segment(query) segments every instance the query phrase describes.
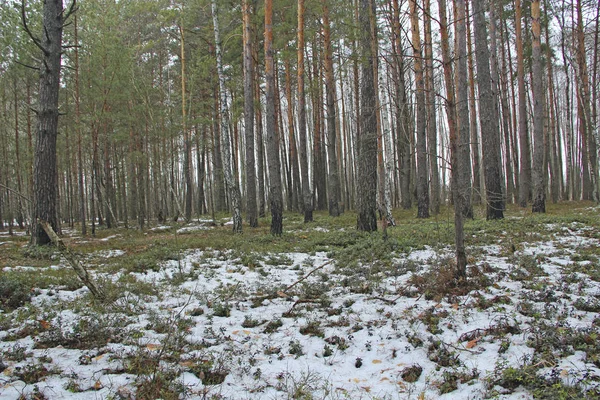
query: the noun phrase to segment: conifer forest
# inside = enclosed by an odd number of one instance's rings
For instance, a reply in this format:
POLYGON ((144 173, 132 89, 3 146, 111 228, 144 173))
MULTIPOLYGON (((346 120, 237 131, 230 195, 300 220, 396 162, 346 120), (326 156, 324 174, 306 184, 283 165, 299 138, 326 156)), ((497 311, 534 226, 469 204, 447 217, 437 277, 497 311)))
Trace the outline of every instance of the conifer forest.
POLYGON ((600 172, 600 64, 600 0, 2 0, 0 8, 0 399, 104 398, 137 399, 337 399, 596 398, 600 393, 600 172))

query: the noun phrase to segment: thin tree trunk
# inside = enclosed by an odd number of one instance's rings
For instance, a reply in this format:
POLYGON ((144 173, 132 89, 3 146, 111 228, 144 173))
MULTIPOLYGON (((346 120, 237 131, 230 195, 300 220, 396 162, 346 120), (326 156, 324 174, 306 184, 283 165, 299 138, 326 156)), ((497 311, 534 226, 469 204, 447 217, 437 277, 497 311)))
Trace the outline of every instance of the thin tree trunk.
POLYGON ((274 64, 272 42, 273 44, 273 29, 272 22, 273 14, 272 5, 272 0, 265 0, 265 38, 264 47, 265 53, 266 103, 266 121, 267 142, 268 164, 270 184, 270 196, 269 194, 271 213, 272 218, 271 225, 271 233, 276 236, 281 236, 283 231, 283 203, 281 183, 281 172, 279 156, 279 141, 276 130, 274 64))
MULTIPOLYGON (((466 279, 466 266, 467 262, 464 241, 464 218, 463 214, 464 206, 462 203, 465 196, 460 191, 459 172, 463 170, 465 164, 469 164, 470 160, 467 158, 462 158, 463 154, 459 151, 460 143, 458 136, 459 132, 456 125, 456 109, 454 83, 452 77, 452 63, 449 49, 449 45, 446 8, 446 4, 445 0, 438 0, 439 17, 442 56, 444 71, 444 75, 446 86, 446 110, 448 122, 449 134, 449 139, 451 154, 451 189, 454 208, 455 236, 455 246, 456 264, 455 279, 459 281, 466 279)), ((464 15, 464 3, 462 6, 464 15)), ((462 66, 466 71, 466 65, 462 66)), ((462 64, 466 64, 465 59, 462 64)), ((462 23, 464 26, 464 18, 462 23)))
POLYGON ((393 18, 394 44, 393 51, 395 68, 397 76, 395 83, 396 126, 397 148, 398 156, 399 160, 398 165, 400 172, 399 178, 400 182, 400 189, 401 205, 403 209, 410 209, 412 205, 412 196, 410 192, 411 164, 411 155, 410 138, 412 135, 412 131, 409 101, 406 91, 406 85, 404 71, 404 57, 401 42, 400 11, 400 7, 397 0, 393 0, 393 18))
POLYGON ((291 68, 289 58, 285 62, 286 79, 285 86, 286 97, 288 105, 287 109, 288 127, 289 166, 291 171, 291 183, 288 189, 291 197, 291 209, 295 211, 299 211, 299 206, 301 193, 300 180, 300 171, 295 133, 294 110, 292 94, 292 83, 291 68))
POLYGON ((325 71, 326 98, 327 118, 327 145, 328 167, 328 199, 329 197, 328 205, 329 215, 336 217, 340 215, 340 183, 338 167, 336 146, 337 140, 336 136, 337 132, 336 123, 337 117, 335 107, 335 83, 333 67, 333 53, 329 17, 329 10, 327 0, 322 0, 323 14, 324 49, 325 57, 324 63, 325 71))
POLYGON ((256 189, 255 148, 254 123, 254 97, 253 80, 255 79, 254 72, 254 66, 252 56, 252 46, 251 11, 250 0, 243 0, 244 47, 244 123, 246 148, 245 149, 246 162, 245 166, 246 182, 246 207, 247 219, 250 227, 257 227, 258 223, 256 189))
POLYGON ((423 74, 421 44, 419 28, 419 17, 418 13, 417 0, 410 0, 410 10, 411 20, 412 40, 416 86, 416 100, 417 114, 416 118, 417 130, 417 145, 416 149, 417 157, 417 187, 418 209, 417 218, 429 218, 429 205, 428 180, 429 178, 427 160, 426 112, 424 76, 423 74))
MULTIPOLYGON (((471 184, 471 166, 470 155, 471 146, 478 149, 477 133, 470 132, 475 123, 473 117, 475 108, 474 95, 474 85, 467 83, 468 75, 468 66, 467 39, 467 20, 465 0, 455 0, 456 28, 456 47, 457 67, 456 72, 457 100, 457 134, 459 158, 463 161, 461 167, 457 172, 457 195, 461 196, 462 215, 466 218, 473 218, 473 209, 471 199, 473 191, 471 184), (468 92, 469 86, 473 89, 471 93, 471 113, 470 115, 468 92), (475 138, 475 143, 471 144, 471 137, 475 138)), ((478 155, 479 151, 473 152, 474 158, 474 175, 475 197, 480 197, 478 186, 479 178, 478 170, 479 166, 478 155)))
POLYGON ((84 170, 82 152, 82 131, 80 121, 81 112, 80 109, 80 92, 79 69, 79 61, 78 32, 77 15, 74 15, 74 38, 75 46, 74 50, 75 60, 75 115, 77 130, 77 149, 78 171, 78 175, 79 191, 81 233, 84 237, 87 233, 86 216, 86 203, 84 181, 84 170))
POLYGON ((304 15, 305 11, 304 4, 304 0, 298 0, 298 42, 297 57, 298 61, 297 74, 298 96, 298 131, 300 143, 300 158, 302 181, 302 191, 304 218, 304 223, 313 221, 312 211, 313 213, 312 197, 309 179, 307 147, 306 112, 306 103, 304 85, 304 73, 305 69, 304 54, 305 41, 304 36, 304 15))
MULTIPOLYGON (((471 28, 471 24, 469 20, 469 0, 464 0, 465 8, 465 19, 467 42, 467 57, 469 81, 469 123, 470 139, 463 135, 458 139, 462 141, 460 145, 463 148, 459 151, 469 152, 469 156, 472 160, 466 168, 471 168, 468 177, 470 180, 472 174, 472 184, 471 193, 465 195, 472 196, 472 200, 467 198, 462 200, 469 203, 463 203, 464 208, 469 211, 465 215, 472 218, 473 215, 472 204, 481 204, 482 197, 481 174, 480 134, 477 123, 477 109, 475 88, 476 84, 471 28), (465 148, 468 140, 470 149, 465 148)), ((457 91, 461 90, 462 85, 459 85, 457 91)), ((459 107, 462 102, 459 99, 459 107)))
POLYGON ((517 55, 517 75, 518 89, 519 119, 520 168, 519 206, 526 207, 528 202, 531 198, 531 155, 530 142, 527 124, 527 118, 526 99, 523 45, 522 32, 522 15, 521 0, 515 0, 515 35, 517 55))
POLYGON ((184 216, 185 222, 190 222, 192 215, 193 193, 191 159, 191 140, 187 125, 187 109, 186 100, 187 96, 186 89, 186 66, 185 43, 185 37, 183 27, 179 24, 180 42, 181 70, 181 76, 182 126, 184 145, 184 151, 183 170, 185 182, 185 195, 184 216))
POLYGON ((540 0, 532 0, 531 5, 532 27, 532 48, 533 90, 534 108, 533 106, 534 117, 533 121, 534 137, 534 147, 532 176, 533 190, 533 199, 532 212, 545 212, 545 200, 546 194, 544 152, 545 154, 544 137, 544 104, 545 94, 543 90, 541 47, 540 36, 541 38, 540 13, 540 0))
POLYGON ((430 189, 430 208, 433 214, 438 215, 440 208, 440 186, 437 145, 436 106, 435 102, 436 96, 435 90, 433 60, 433 47, 431 27, 431 13, 430 0, 424 0, 424 46, 425 68, 425 85, 427 109, 427 143, 431 184, 430 189))
POLYGON ((242 233, 242 221, 240 199, 240 192, 237 180, 233 175, 232 170, 232 159, 229 126, 228 105, 227 94, 225 84, 225 78, 223 70, 222 51, 219 27, 217 11, 216 0, 212 0, 211 4, 215 42, 215 46, 220 97, 220 122, 221 144, 223 155, 223 169, 226 187, 230 200, 232 211, 233 227, 233 231, 237 233, 242 233))

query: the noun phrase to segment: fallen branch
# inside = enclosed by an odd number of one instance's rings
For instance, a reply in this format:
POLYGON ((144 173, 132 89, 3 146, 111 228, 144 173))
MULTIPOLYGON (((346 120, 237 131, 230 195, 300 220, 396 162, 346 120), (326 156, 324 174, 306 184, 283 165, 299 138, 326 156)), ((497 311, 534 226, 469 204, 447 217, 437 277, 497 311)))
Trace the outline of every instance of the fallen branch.
POLYGON ((285 293, 295 286, 300 283, 306 279, 315 272, 320 269, 332 263, 333 261, 334 260, 330 260, 315 268, 298 280, 287 287, 283 290, 283 293, 285 293))
POLYGON ((281 298, 287 298, 291 297, 286 293, 295 286, 306 279, 315 272, 332 263, 335 260, 330 260, 315 268, 301 278, 285 288, 285 289, 275 292, 270 293, 262 296, 256 297, 251 300, 254 302, 261 302, 265 300, 268 300, 280 297, 281 298))
POLYGON ((102 301, 106 301, 106 295, 92 280, 87 270, 83 267, 74 253, 69 249, 58 235, 54 231, 48 222, 38 219, 38 222, 42 227, 51 240, 57 247, 59 251, 65 258, 70 265, 75 271, 81 280, 88 288, 94 297, 102 301))

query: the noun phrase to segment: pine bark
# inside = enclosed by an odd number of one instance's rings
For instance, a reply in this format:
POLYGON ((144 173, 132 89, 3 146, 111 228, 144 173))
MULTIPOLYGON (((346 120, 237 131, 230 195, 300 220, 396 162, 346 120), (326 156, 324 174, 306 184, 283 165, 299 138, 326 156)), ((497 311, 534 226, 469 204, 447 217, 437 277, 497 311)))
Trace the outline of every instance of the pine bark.
POLYGON ((429 218, 429 203, 428 182, 429 178, 427 158, 426 112, 424 75, 423 70, 423 58, 421 48, 421 42, 419 28, 419 20, 417 0, 410 0, 410 7, 412 38, 416 87, 416 130, 417 144, 416 148, 417 166, 417 189, 418 207, 417 218, 429 218))
POLYGON ((431 24, 431 13, 430 0, 424 0, 423 8, 424 10, 424 46, 425 68, 425 85, 427 109, 427 144, 431 185, 430 186, 430 209, 435 216, 440 212, 440 184, 438 160, 437 141, 436 100, 433 60, 433 46, 431 24))
POLYGON ((520 154, 519 205, 526 208, 528 202, 531 198, 531 155, 530 142, 527 121, 527 117, 524 62, 522 30, 522 13, 521 0, 515 0, 515 35, 517 55, 517 72, 518 94, 519 133, 520 154))
POLYGON ((58 108, 62 46, 62 36, 65 14, 62 0, 46 0, 43 5, 43 30, 41 39, 35 39, 42 52, 42 62, 40 66, 38 112, 38 122, 36 136, 34 158, 33 185, 33 207, 31 245, 45 245, 51 243, 51 239, 37 220, 47 221, 54 231, 58 231, 59 227, 57 208, 57 167, 56 148, 59 112, 58 108))
POLYGON ((397 0, 393 0, 393 17, 394 45, 393 49, 395 72, 396 70, 395 89, 395 122, 397 146, 400 189, 400 201, 402 209, 410 209, 412 206, 412 197, 410 191, 411 165, 411 157, 410 138, 412 134, 411 117, 409 101, 406 91, 406 84, 404 72, 405 67, 404 60, 404 56, 401 42, 400 7, 397 0))
POLYGON ((473 8, 477 71, 480 102, 480 121, 483 144, 482 148, 483 152, 484 176, 486 188, 486 216, 488 220, 503 218, 504 204, 501 183, 500 137, 496 96, 493 89, 494 85, 490 73, 490 54, 488 46, 488 38, 484 8, 480 1, 473 1, 473 8))
POLYGON ((441 39, 441 47, 445 81, 446 87, 446 109, 449 131, 449 139, 451 155, 451 190, 454 208, 455 236, 455 248, 456 264, 455 277, 458 281, 466 279, 466 265, 467 263, 464 240, 464 217, 463 212, 464 208, 463 201, 464 197, 459 190, 460 186, 459 181, 460 177, 459 173, 464 169, 465 164, 469 164, 469 158, 465 159, 460 151, 459 130, 457 129, 456 106, 454 84, 452 77, 453 73, 449 46, 446 4, 445 0, 438 0, 439 20, 441 39))
POLYGON ((310 186, 308 166, 307 143, 306 101, 304 84, 305 76, 305 71, 304 50, 305 46, 304 31, 304 17, 305 11, 304 0, 298 0, 298 40, 297 59, 298 65, 297 69, 298 101, 298 130, 300 145, 299 149, 302 185, 302 196, 303 202, 304 222, 311 222, 313 219, 312 211, 313 213, 312 196, 310 186))
MULTIPOLYGON (((473 218, 471 175, 470 149, 471 147, 471 127, 468 92, 469 88, 468 79, 467 32, 466 26, 467 21, 465 0, 455 0, 454 5, 456 16, 456 52, 457 64, 456 75, 457 97, 456 117, 457 121, 457 136, 459 157, 463 162, 461 167, 457 172, 457 195, 461 197, 462 215, 466 218, 473 218)), ((479 180, 479 175, 476 173, 475 181, 479 180)), ((477 160, 476 166, 480 165, 477 160)), ((479 146, 476 142, 474 146, 479 146)))
POLYGON ((329 215, 335 217, 340 216, 340 183, 337 158, 337 136, 337 117, 335 107, 335 83, 333 65, 333 52, 331 40, 331 33, 329 15, 329 8, 326 0, 322 0, 323 14, 324 49, 325 57, 324 63, 325 71, 327 121, 327 139, 326 143, 327 147, 328 165, 328 205, 329 215))
POLYGON ((375 22, 376 18, 376 12, 374 0, 360 0, 360 8, 359 19, 361 62, 362 77, 360 89, 360 127, 358 165, 358 181, 361 188, 357 194, 357 230, 370 232, 377 230, 377 219, 376 215, 377 201, 377 130, 376 105, 376 88, 374 78, 374 69, 378 63, 372 48, 372 38, 376 37, 377 29, 375 22))
POLYGON ((223 155, 223 169, 226 187, 229 195, 232 209, 233 231, 237 233, 242 233, 242 221, 240 199, 240 192, 237 180, 233 175, 232 168, 232 158, 229 128, 228 105, 227 94, 225 84, 225 78, 223 70, 222 51, 217 11, 216 0, 211 1, 216 54, 217 70, 219 80, 220 104, 220 130, 221 144, 223 155))
POLYGON ((533 119, 534 141, 533 166, 532 174, 533 192, 533 199, 532 212, 545 213, 545 201, 546 193, 544 153, 545 153, 544 138, 544 103, 545 95, 543 88, 541 49, 540 2, 539 0, 532 0, 531 5, 532 29, 532 47, 533 99, 534 103, 533 108, 534 115, 533 119))
POLYGON ((281 183, 281 172, 279 154, 279 139, 276 132, 275 95, 274 56, 273 55, 273 27, 272 23, 273 13, 273 5, 272 0, 265 0, 265 34, 264 49, 265 53, 266 103, 266 125, 268 164, 270 187, 270 191, 269 196, 272 220, 271 223, 271 233, 276 236, 281 236, 283 231, 283 201, 281 183))
POLYGON ((245 149, 246 198, 246 206, 247 220, 250 227, 258 227, 258 218, 256 184, 254 120, 254 95, 253 80, 255 79, 254 72, 254 63, 252 57, 252 46, 251 11, 250 0, 243 0, 243 18, 244 48, 243 52, 244 62, 244 111, 245 149))

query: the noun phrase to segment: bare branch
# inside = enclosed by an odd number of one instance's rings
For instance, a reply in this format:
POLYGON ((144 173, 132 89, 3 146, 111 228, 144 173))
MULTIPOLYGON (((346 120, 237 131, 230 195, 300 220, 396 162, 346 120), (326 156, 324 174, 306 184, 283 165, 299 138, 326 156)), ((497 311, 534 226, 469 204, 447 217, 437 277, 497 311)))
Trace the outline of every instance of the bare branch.
MULTIPOLYGON (((64 16, 63 22, 64 21, 68 20, 71 15, 77 11, 79 7, 77 5, 77 0, 73 0, 71 3, 67 12, 64 16)), ((63 12, 64 14, 64 9, 63 12)))
POLYGON ((31 199, 22 194, 16 190, 2 184, 0 184, 0 187, 5 189, 15 194, 25 200, 29 202, 31 202, 31 199))
POLYGON ((28 26, 27 21, 25 10, 25 0, 21 0, 21 17, 22 25, 24 29, 27 34, 32 40, 37 47, 48 57, 49 53, 47 49, 42 45, 40 41, 31 31, 28 26))
POLYGON ((25 67, 31 69, 35 70, 40 71, 40 69, 39 67, 35 67, 21 62, 17 60, 15 60, 15 64, 16 63, 25 67))

